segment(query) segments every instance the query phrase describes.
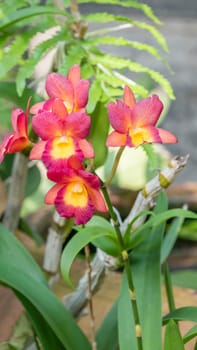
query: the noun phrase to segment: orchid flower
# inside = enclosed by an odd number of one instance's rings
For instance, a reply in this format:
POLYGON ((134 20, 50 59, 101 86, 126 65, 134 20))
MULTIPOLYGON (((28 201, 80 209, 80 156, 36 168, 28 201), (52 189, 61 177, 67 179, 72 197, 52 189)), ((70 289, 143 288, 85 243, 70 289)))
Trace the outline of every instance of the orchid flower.
POLYGON ((14 132, 6 135, 3 140, 0 146, 0 163, 3 161, 5 154, 9 154, 19 152, 30 146, 31 146, 31 142, 28 137, 28 115, 22 109, 16 108, 12 110, 11 121, 14 132))
POLYGON ((40 102, 31 107, 30 113, 36 114, 43 110, 48 111, 54 111, 54 104, 59 103, 61 106, 61 108, 66 110, 66 115, 64 112, 64 116, 73 112, 77 112, 84 111, 88 100, 89 81, 81 79, 80 67, 77 65, 73 65, 70 69, 66 77, 56 73, 51 73, 47 76, 46 83, 46 90, 49 97, 47 101, 40 102))
POLYGON ((109 103, 108 110, 109 119, 112 126, 115 130, 107 137, 107 145, 112 147, 123 146, 136 147, 145 143, 176 143, 177 139, 175 135, 168 131, 155 127, 163 108, 163 105, 158 96, 154 95, 148 98, 143 99, 136 103, 132 90, 126 86, 124 90, 123 101, 118 100, 116 103, 109 103))
POLYGON ((48 192, 45 197, 45 204, 54 204, 58 213, 62 216, 68 218, 75 218, 74 222, 76 225, 83 224, 87 223, 91 218, 96 210, 103 212, 107 212, 107 208, 103 197, 100 191, 100 183, 99 178, 95 175, 84 170, 78 162, 79 166, 76 168, 68 167, 59 172, 55 170, 49 170, 47 174, 48 178, 56 183, 48 192))
POLYGON ((74 156, 81 161, 85 158, 94 158, 94 152, 92 146, 85 138, 89 132, 90 126, 90 117, 84 113, 72 113, 67 116, 67 118, 59 118, 57 114, 50 112, 42 112, 32 118, 32 126, 35 132, 41 139, 33 148, 30 154, 30 159, 41 159, 47 168, 54 167, 61 169, 62 167, 67 166, 67 162, 69 158, 74 156))

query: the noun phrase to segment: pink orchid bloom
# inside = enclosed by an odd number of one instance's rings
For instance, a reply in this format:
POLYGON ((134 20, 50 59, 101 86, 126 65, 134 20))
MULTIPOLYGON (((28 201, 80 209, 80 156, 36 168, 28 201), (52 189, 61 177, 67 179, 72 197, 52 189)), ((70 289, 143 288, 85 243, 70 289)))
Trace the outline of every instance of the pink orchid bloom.
POLYGON ((0 163, 3 161, 5 154, 9 154, 19 152, 31 145, 31 143, 29 139, 28 138, 28 118, 27 113, 26 113, 22 110, 18 108, 16 108, 12 111, 11 120, 11 121, 14 132, 6 135, 3 140, 0 146, 0 163))
POLYGON ((30 155, 30 159, 41 159, 47 168, 54 167, 60 169, 66 166, 69 158, 74 156, 81 161, 85 158, 94 158, 94 152, 92 146, 85 138, 89 132, 90 126, 90 117, 83 113, 70 113, 66 119, 59 118, 55 113, 47 112, 42 112, 32 118, 32 126, 35 132, 41 139, 32 149, 30 155))
POLYGON ((75 218, 75 225, 83 224, 87 223, 91 218, 96 210, 103 212, 107 212, 107 208, 103 197, 100 191, 100 183, 99 178, 95 175, 86 171, 79 164, 78 169, 69 167, 62 169, 62 172, 58 172, 53 170, 47 173, 48 178, 56 183, 48 192, 45 197, 45 204, 54 204, 59 214, 64 217, 69 218, 75 218))
MULTIPOLYGON (((50 111, 54 112, 54 104, 58 103, 60 108, 65 110, 63 115, 65 116, 73 112, 77 112, 84 111, 88 101, 89 81, 87 80, 81 79, 81 74, 79 65, 73 65, 70 69, 66 77, 56 73, 50 73, 47 78, 46 83, 46 89, 47 93, 50 98, 46 101, 41 102, 36 104, 32 107, 30 111, 32 114, 36 114, 43 110, 50 111)), ((57 114, 61 116, 61 112, 57 114)))
POLYGON ((118 146, 123 146, 136 147, 145 143, 176 143, 177 139, 175 135, 170 132, 155 126, 161 114, 163 107, 162 103, 157 95, 154 95, 148 98, 143 99, 136 103, 132 90, 126 86, 124 90, 123 101, 118 100, 116 103, 109 103, 108 110, 109 119, 112 126, 115 130, 107 137, 107 146, 117 147, 118 146))

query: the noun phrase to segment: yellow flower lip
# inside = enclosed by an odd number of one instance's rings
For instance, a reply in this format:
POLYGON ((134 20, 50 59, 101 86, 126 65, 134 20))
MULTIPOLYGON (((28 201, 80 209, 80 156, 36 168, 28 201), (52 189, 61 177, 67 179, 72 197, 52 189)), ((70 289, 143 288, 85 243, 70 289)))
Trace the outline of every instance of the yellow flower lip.
POLYGON ((83 185, 79 183, 77 183, 73 186, 72 190, 73 192, 78 193, 82 193, 83 191, 83 185))

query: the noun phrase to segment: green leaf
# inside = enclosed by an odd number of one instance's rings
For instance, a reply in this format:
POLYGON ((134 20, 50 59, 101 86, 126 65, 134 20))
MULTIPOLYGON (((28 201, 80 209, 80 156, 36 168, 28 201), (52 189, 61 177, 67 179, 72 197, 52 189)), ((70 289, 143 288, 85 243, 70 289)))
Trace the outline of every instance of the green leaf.
POLYGON ((18 225, 18 229, 22 231, 32 238, 38 245, 40 245, 44 243, 43 239, 40 234, 30 227, 26 220, 24 218, 20 218, 19 221, 18 225))
POLYGON ((95 153, 94 165, 96 169, 97 168, 103 164, 107 156, 107 148, 105 145, 106 139, 108 134, 109 126, 109 121, 107 115, 107 108, 103 103, 99 102, 98 102, 94 111, 91 115, 91 130, 89 136, 89 140, 93 145, 95 153))
POLYGON ((70 269, 73 262, 75 258, 82 248, 83 248, 89 243, 100 237, 107 236, 112 237, 113 240, 113 234, 108 231, 104 231, 102 227, 96 226, 92 226, 94 227, 86 227, 81 229, 68 243, 64 249, 61 259, 61 272, 63 277, 65 281, 69 287, 73 287, 72 283, 70 279, 70 269))
POLYGON ((175 219, 174 219, 166 233, 166 234, 163 241, 161 253, 161 263, 163 264, 169 255, 175 243, 185 218, 179 217, 175 219))
POLYGON ((130 298, 128 282, 126 278, 126 275, 124 274, 119 298, 118 303, 118 328, 119 342, 119 346, 120 350, 128 350, 131 346, 132 344, 132 350, 137 350, 138 348, 136 338, 135 329, 135 325, 132 307, 131 306, 131 298, 130 298))
POLYGON ((117 349, 118 345, 118 335, 117 314, 117 310, 118 300, 114 302, 114 303, 102 322, 96 334, 96 340, 98 347, 99 350, 112 350, 117 349))
POLYGON ((152 217, 144 224, 134 231, 130 239, 129 247, 130 249, 135 247, 140 243, 141 243, 148 233, 147 230, 148 228, 155 227, 163 222, 164 222, 174 217, 197 219, 197 214, 196 214, 191 211, 183 209, 171 209, 166 211, 165 211, 152 217))
POLYGON ((165 315, 163 319, 163 323, 165 324, 171 319, 175 320, 176 321, 188 321, 197 322, 197 307, 193 306, 187 306, 189 307, 185 307, 179 308, 175 310, 169 314, 165 315))
POLYGON ((194 326, 184 335, 183 340, 184 344, 188 342, 192 339, 197 336, 197 325, 194 326))
POLYGON ((78 350, 80 347, 89 350, 91 349, 90 344, 78 327, 73 319, 63 305, 51 291, 48 286, 40 270, 40 269, 31 256, 17 239, 10 232, 5 229, 3 225, 0 225, 0 229, 1 233, 0 238, 0 282, 5 284, 14 290, 25 307, 31 316, 33 324, 36 328, 37 333, 40 335, 44 346, 47 342, 49 338, 48 344, 44 349, 56 350, 59 349, 58 344, 61 345, 60 349, 71 350, 78 350), (52 348, 49 342, 50 340, 55 345, 52 348), (45 330, 48 335, 48 339, 45 335, 45 330))
POLYGON ((28 98, 31 96, 31 104, 33 104, 39 101, 40 99, 38 95, 36 94, 35 93, 33 89, 26 88, 22 95, 19 97, 16 91, 16 86, 15 82, 10 82, 6 81, 4 82, 0 82, 0 85, 1 97, 6 98, 4 99, 13 102, 14 105, 25 110, 27 105, 28 98))
POLYGON ((86 107, 88 115, 89 114, 91 114, 94 110, 96 106, 99 101, 102 94, 102 90, 100 81, 99 81, 95 79, 91 85, 89 91, 89 95, 87 107, 86 107))
MULTIPOLYGON (((159 19, 153 12, 152 8, 148 5, 144 3, 140 3, 136 1, 128 0, 129 1, 112 0, 108 0, 107 3, 109 5, 119 5, 119 6, 131 8, 132 7, 141 11, 150 19, 154 22, 154 23, 159 24, 161 23, 159 19)), ((106 4, 106 1, 104 0, 94 0, 93 2, 100 4, 106 4)), ((79 0, 79 3, 92 3, 92 0, 79 0)))
POLYGON ((105 36, 99 38, 89 39, 89 42, 95 45, 109 45, 124 46, 128 46, 138 50, 142 50, 147 52, 154 56, 159 60, 163 60, 163 59, 156 48, 153 46, 139 42, 135 41, 131 41, 122 37, 105 36))
POLYGON ((197 290, 197 272, 196 270, 192 270, 186 269, 188 270, 183 269, 185 270, 176 271, 172 271, 171 273, 171 277, 173 284, 184 288, 190 288, 196 290, 197 290))
POLYGON ((11 26, 12 26, 18 22, 20 22, 25 19, 30 18, 30 20, 32 20, 31 18, 35 16, 45 15, 49 14, 58 15, 68 16, 67 12, 54 7, 40 6, 33 6, 35 7, 31 7, 19 9, 10 14, 0 21, 0 31, 3 31, 11 26))
POLYGON ((75 41, 74 44, 66 48, 66 54, 62 61, 62 62, 58 68, 58 73, 63 75, 67 75, 68 71, 74 63, 80 65, 81 63, 81 62, 86 55, 84 50, 80 42, 75 41))
MULTIPOLYGON (((133 272, 134 285, 135 285, 137 301, 142 330, 143 348, 145 350, 161 350, 162 342, 161 332, 162 326, 162 312, 161 289, 161 276, 160 253, 161 247, 165 226, 162 222, 158 227, 152 229, 141 244, 131 253, 131 268, 133 272)), ((154 210, 155 215, 164 211, 167 207, 167 198, 165 194, 161 193, 157 200, 157 204, 154 210)))
POLYGON ((94 55, 92 54, 89 58, 93 65, 94 64, 102 64, 108 68, 108 67, 112 69, 122 69, 126 68, 133 72, 140 73, 144 73, 148 74, 151 78, 153 80, 157 83, 163 87, 163 88, 167 93, 171 99, 175 99, 174 93, 172 88, 168 80, 162 75, 156 71, 153 70, 140 64, 127 59, 116 57, 108 54, 102 55, 94 55))
POLYGON ((172 320, 170 320, 167 324, 165 332, 164 345, 164 350, 184 350, 184 345, 179 328, 176 322, 172 320))
POLYGON ((36 191, 39 185, 41 180, 41 176, 39 168, 38 169, 37 165, 31 166, 28 170, 26 185, 25 192, 25 196, 29 196, 34 192, 36 191))
POLYGON ((66 36, 66 31, 64 30, 60 30, 62 31, 57 32, 53 37, 47 40, 46 40, 38 45, 36 47, 29 58, 28 59, 24 61, 23 65, 21 65, 18 71, 16 78, 16 87, 18 95, 21 96, 25 88, 26 83, 26 79, 31 77, 35 69, 36 64, 37 64, 42 57, 53 47, 57 45, 57 42, 60 42, 61 40, 65 40, 66 36))

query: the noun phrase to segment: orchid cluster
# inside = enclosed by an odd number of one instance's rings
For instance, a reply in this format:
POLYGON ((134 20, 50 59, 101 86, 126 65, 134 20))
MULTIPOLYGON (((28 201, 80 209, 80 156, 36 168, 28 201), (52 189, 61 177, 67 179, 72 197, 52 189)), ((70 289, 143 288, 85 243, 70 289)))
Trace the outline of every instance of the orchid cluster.
MULTIPOLYGON (((87 170, 85 160, 94 158, 94 151, 90 142, 86 139, 89 133, 91 125, 91 117, 85 112, 88 100, 89 82, 81 78, 81 74, 79 65, 73 65, 69 71, 66 77, 56 73, 49 74, 46 80, 46 91, 49 98, 32 106, 30 110, 32 116, 32 127, 39 140, 35 145, 28 136, 28 117, 29 111, 24 112, 18 108, 13 110, 11 119, 14 132, 5 136, 0 147, 0 162, 2 162, 5 154, 30 150, 29 156, 31 160, 42 160, 47 170, 47 177, 55 183, 45 196, 45 203, 54 204, 61 217, 74 218, 76 224, 84 224, 88 222, 96 210, 106 213, 107 209, 101 190, 101 185, 98 176, 87 170)), ((163 105, 158 96, 154 95, 137 102, 131 89, 127 85, 124 89, 123 101, 111 102, 108 106, 109 121, 114 129, 107 139, 106 144, 112 147, 123 146, 136 147, 144 143, 174 143, 178 141, 172 133, 156 127, 157 122, 163 109, 163 105)))

